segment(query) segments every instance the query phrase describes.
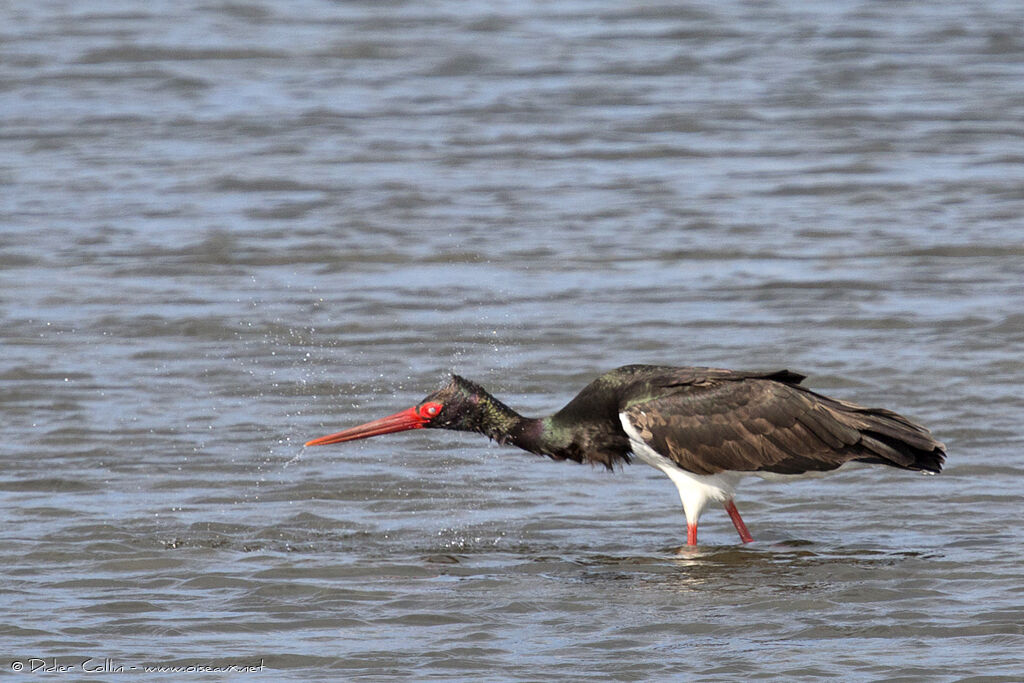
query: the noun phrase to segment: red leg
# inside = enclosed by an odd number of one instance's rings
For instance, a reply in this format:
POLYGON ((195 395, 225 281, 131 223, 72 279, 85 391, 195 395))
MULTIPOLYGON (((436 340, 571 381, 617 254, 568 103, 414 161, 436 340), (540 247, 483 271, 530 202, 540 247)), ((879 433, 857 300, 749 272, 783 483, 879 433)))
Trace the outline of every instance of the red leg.
POLYGON ((697 546, 697 524, 687 524, 687 544, 690 546, 697 546))
POLYGON ((738 532, 742 542, 747 543, 752 542, 753 540, 735 505, 734 501, 731 499, 725 502, 725 508, 733 522, 735 527, 738 532))

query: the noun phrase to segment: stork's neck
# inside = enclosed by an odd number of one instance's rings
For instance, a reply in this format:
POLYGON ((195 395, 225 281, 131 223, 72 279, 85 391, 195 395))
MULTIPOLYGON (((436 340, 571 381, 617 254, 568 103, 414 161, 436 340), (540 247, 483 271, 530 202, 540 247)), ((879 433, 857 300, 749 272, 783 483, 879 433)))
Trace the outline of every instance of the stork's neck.
POLYGON ((569 419, 561 414, 539 419, 524 417, 481 388, 476 387, 460 417, 448 425, 447 428, 481 433, 502 444, 512 444, 524 450, 556 459, 601 464, 610 468, 618 461, 628 462, 629 442, 616 419, 604 420, 598 418, 590 420, 569 419))
POLYGON ((450 429, 480 433, 501 444, 511 444, 528 451, 539 454, 552 455, 552 449, 564 446, 569 439, 559 430, 551 430, 548 419, 536 419, 523 416, 477 385, 473 385, 463 380, 464 384, 471 387, 472 391, 463 393, 459 399, 461 406, 456 417, 443 427, 450 429))
POLYGON ((524 417, 487 392, 478 389, 471 398, 470 407, 452 427, 459 430, 478 432, 500 443, 513 443, 520 446, 519 438, 535 420, 524 417))
POLYGON ((447 393, 454 388, 455 396, 444 396, 445 400, 453 404, 455 415, 449 420, 436 426, 444 428, 478 433, 502 443, 516 443, 515 435, 521 432, 523 423, 533 422, 519 415, 504 403, 488 393, 480 386, 457 377, 457 384, 440 390, 447 393))

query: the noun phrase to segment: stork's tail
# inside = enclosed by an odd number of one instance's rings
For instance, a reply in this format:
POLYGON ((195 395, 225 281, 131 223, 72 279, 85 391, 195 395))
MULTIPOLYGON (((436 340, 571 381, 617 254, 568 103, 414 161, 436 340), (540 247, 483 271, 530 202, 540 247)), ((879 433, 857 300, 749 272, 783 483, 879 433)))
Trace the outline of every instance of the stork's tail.
POLYGON ((925 427, 893 411, 875 408, 866 408, 841 401, 835 401, 837 410, 848 425, 857 429, 861 435, 860 445, 867 451, 867 455, 857 460, 884 464, 904 469, 935 473, 940 472, 945 460, 945 445, 934 438, 925 427))

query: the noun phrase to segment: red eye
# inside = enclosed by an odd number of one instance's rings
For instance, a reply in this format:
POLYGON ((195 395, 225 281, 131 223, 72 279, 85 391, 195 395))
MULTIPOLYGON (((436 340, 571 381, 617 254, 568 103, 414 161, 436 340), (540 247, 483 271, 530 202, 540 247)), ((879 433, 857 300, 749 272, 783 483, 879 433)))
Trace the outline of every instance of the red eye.
POLYGON ((442 406, 440 403, 429 402, 420 406, 419 413, 420 417, 428 420, 437 416, 441 410, 442 406))

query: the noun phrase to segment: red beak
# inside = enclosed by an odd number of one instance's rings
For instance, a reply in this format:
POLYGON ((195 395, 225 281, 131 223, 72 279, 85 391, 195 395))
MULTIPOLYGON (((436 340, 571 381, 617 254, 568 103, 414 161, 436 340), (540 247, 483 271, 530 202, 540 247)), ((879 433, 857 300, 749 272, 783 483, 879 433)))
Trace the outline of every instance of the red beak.
POLYGON ((419 414, 418 407, 412 407, 389 416, 335 433, 308 441, 304 446, 312 446, 332 444, 414 429, 423 428, 429 418, 423 417, 419 414))

